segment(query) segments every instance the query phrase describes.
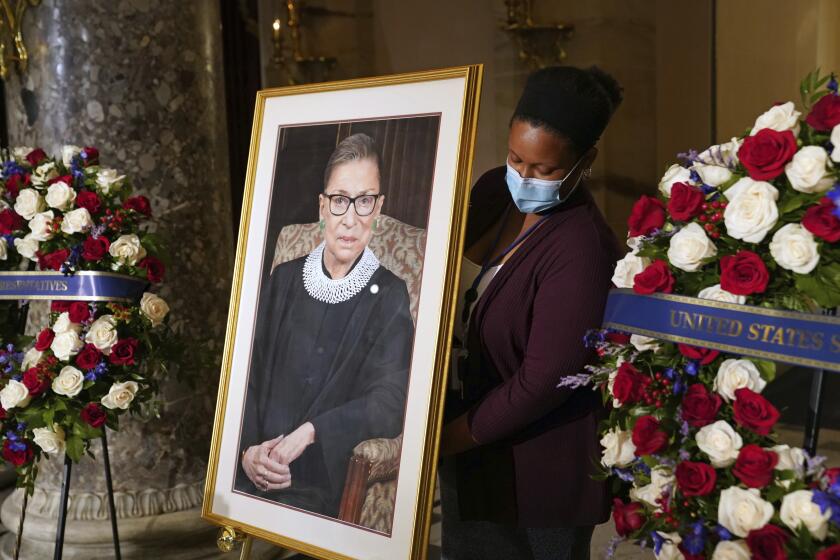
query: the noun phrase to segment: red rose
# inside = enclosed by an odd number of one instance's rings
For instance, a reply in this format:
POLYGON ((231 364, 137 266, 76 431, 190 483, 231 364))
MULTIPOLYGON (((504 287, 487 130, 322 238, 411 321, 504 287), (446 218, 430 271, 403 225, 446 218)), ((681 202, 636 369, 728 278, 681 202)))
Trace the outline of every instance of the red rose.
POLYGON ((630 342, 630 335, 625 333, 611 331, 606 334, 606 338, 609 342, 614 344, 625 345, 630 342))
POLYGON ((0 420, 5 419, 7 416, 7 412, 1 405, 0 407, 0 420))
POLYGON ((76 365, 81 369, 85 371, 93 369, 97 366, 101 358, 101 354, 97 348, 92 344, 86 344, 76 356, 75 361, 76 365))
POLYGON ((77 323, 82 323, 86 321, 90 318, 90 310, 87 302, 73 302, 69 307, 69 317, 72 322, 77 323))
POLYGON ((634 292, 647 295, 657 292, 671 293, 675 282, 675 279, 671 273, 666 262, 662 260, 656 260, 648 266, 641 272, 635 275, 633 288, 634 292))
POLYGON ((77 195, 75 202, 76 206, 80 208, 86 208, 91 215, 98 213, 101 207, 101 201, 98 195, 94 192, 86 190, 81 190, 77 195))
POLYGON ((736 399, 733 406, 736 423, 760 435, 767 435, 779 419, 779 411, 768 401, 761 395, 746 388, 740 388, 735 391, 735 395, 736 399))
POLYGON ((42 255, 38 257, 41 270, 53 270, 57 271, 61 269, 62 264, 66 261, 70 254, 70 249, 60 249, 46 255, 42 255))
POLYGON ((37 166, 41 161, 47 157, 43 149, 37 148, 28 153, 25 157, 29 164, 33 167, 37 166))
POLYGON ((57 176, 49 180, 48 183, 50 185, 60 182, 67 184, 68 186, 72 186, 73 182, 73 177, 70 175, 66 175, 62 176, 57 176))
POLYGON ((809 207, 802 220, 802 226, 816 236, 829 242, 834 243, 840 240, 840 219, 832 213, 835 208, 834 203, 827 197, 823 197, 817 205, 809 207))
POLYGON ((737 295, 746 295, 765 292, 769 278, 769 274, 763 260, 755 253, 744 249, 734 255, 722 257, 720 261, 721 269, 721 289, 737 295))
POLYGON ((702 365, 707 365, 716 359, 719 354, 718 351, 700 347, 697 347, 685 344, 679 343, 678 348, 682 355, 691 360, 696 360, 702 365))
POLYGON ((96 403, 88 403, 82 410, 80 414, 81 419, 92 427, 98 428, 105 424, 107 417, 106 413, 100 405, 96 403))
POLYGON ((704 384, 698 383, 689 386, 684 394, 682 404, 682 417, 691 427, 698 428, 705 426, 714 422, 722 403, 721 397, 714 393, 710 393, 704 384))
POLYGON ((789 537, 785 531, 774 525, 768 524, 760 529, 750 531, 747 537, 747 544, 752 556, 753 560, 787 560, 787 556, 785 550, 786 543, 789 537))
POLYGON ((671 192, 671 196, 668 202, 668 210, 670 214, 675 220, 684 221, 689 221, 701 212, 701 206, 705 200, 705 196, 701 190, 681 182, 673 183, 671 192))
POLYGON ((8 208, 0 212, 0 234, 7 235, 12 233, 17 230, 21 229, 23 226, 23 220, 21 216, 16 213, 13 209, 8 208))
POLYGON ((796 140, 791 130, 781 132, 770 129, 762 129, 754 135, 746 137, 737 153, 739 159, 746 169, 750 177, 757 181, 766 181, 774 179, 783 173, 785 165, 792 159, 797 150, 796 140))
POLYGON ((651 383, 651 379, 637 370, 630 362, 623 362, 619 368, 613 386, 613 394, 618 401, 623 405, 637 403, 644 395, 646 390, 651 383))
POLYGON ((772 451, 766 451, 759 446, 754 444, 747 444, 740 451, 737 459, 733 468, 733 473, 742 483, 751 488, 763 488, 772 482, 773 478, 773 470, 779 459, 777 454, 772 451))
POLYGON ((54 330, 47 328, 40 332, 36 340, 35 349, 41 352, 47 350, 50 346, 55 336, 54 330))
POLYGON ((87 261, 98 261, 105 257, 108 253, 110 246, 110 242, 107 237, 101 235, 95 238, 89 236, 83 243, 81 257, 87 261))
POLYGON ((661 228, 665 222, 665 212, 663 203, 657 199, 653 197, 643 195, 633 206, 628 222, 631 237, 642 235, 646 235, 657 229, 661 228))
POLYGON ((57 313, 61 313, 69 311, 72 302, 59 300, 53 300, 51 303, 51 312, 57 313))
POLYGON ((840 560, 840 544, 838 544, 817 552, 814 560, 840 560))
POLYGON ((624 504, 620 498, 614 498, 613 503, 613 517, 617 533, 622 536, 627 536, 641 528, 645 521, 644 510, 640 503, 635 502, 631 502, 624 504))
POLYGON ((135 364, 135 355, 138 348, 139 342, 137 339, 129 338, 122 339, 113 345, 109 357, 111 364, 123 366, 135 364))
POLYGON ((23 441, 13 442, 6 438, 3 445, 3 458, 16 467, 19 467, 32 461, 34 457, 34 453, 31 447, 28 443, 23 441), (15 447, 22 447, 22 449, 15 449, 15 447))
POLYGON ((153 283, 158 283, 162 282, 165 274, 165 266, 160 260, 152 256, 147 256, 138 263, 138 267, 146 269, 148 280, 153 283))
POLYGON ((5 187, 13 200, 18 196, 20 189, 29 185, 31 180, 31 175, 27 173, 26 175, 14 174, 7 178, 5 187))
POLYGON ((830 131, 838 124, 840 124, 840 99, 837 95, 827 94, 820 98, 814 105, 805 120, 814 130, 821 131, 830 131))
POLYGON ((684 461, 677 465, 675 472, 675 477, 679 488, 683 495, 687 497, 694 496, 704 496, 710 493, 714 490, 716 482, 716 471, 711 465, 701 462, 696 462, 684 461))
POLYGON ((660 429, 660 423, 654 416, 646 415, 638 418, 633 429, 632 440, 636 448, 635 455, 640 456, 657 453, 667 445, 668 440, 668 436, 664 431, 660 429))
POLYGON ((29 369, 23 374, 22 383, 28 388, 30 395, 34 397, 39 395, 48 390, 51 384, 51 378, 38 368, 34 367, 29 369))
POLYGON ((151 216, 151 206, 147 197, 143 196, 134 196, 136 197, 131 197, 125 200, 123 204, 123 208, 133 210, 146 216, 151 216))
POLYGON ((85 167, 98 164, 100 155, 98 149, 94 147, 84 147, 81 152, 83 162, 83 166, 85 167))
POLYGON ((826 470, 824 474, 828 480, 828 484, 831 485, 835 484, 840 478, 840 467, 835 467, 826 470))

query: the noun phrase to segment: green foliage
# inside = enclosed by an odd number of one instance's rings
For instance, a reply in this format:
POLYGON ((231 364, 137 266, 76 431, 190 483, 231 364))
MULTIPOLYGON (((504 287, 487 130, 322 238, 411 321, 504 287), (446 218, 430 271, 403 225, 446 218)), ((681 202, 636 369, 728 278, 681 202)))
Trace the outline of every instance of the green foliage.
POLYGON ((809 110, 812 105, 828 92, 824 87, 830 79, 830 75, 824 76, 820 76, 820 69, 818 68, 806 75, 800 84, 799 90, 801 98, 802 109, 809 110))

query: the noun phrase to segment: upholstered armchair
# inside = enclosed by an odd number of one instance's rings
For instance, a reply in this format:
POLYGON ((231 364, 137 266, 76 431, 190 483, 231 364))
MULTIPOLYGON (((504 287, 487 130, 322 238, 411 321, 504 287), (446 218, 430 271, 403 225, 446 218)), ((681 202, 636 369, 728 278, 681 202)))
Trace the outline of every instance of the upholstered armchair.
MULTIPOLYGON (((390 534, 393 515, 402 439, 401 435, 392 439, 374 439, 361 442, 355 448, 349 463, 338 519, 390 534)), ((406 282, 409 294, 411 315, 416 324, 421 272, 424 253, 426 233, 424 229, 411 226, 389 216, 381 215, 378 219, 378 226, 371 239, 369 247, 385 267, 406 282)), ((289 225, 281 229, 277 239, 272 266, 304 256, 313 250, 322 240, 317 223, 289 225)))

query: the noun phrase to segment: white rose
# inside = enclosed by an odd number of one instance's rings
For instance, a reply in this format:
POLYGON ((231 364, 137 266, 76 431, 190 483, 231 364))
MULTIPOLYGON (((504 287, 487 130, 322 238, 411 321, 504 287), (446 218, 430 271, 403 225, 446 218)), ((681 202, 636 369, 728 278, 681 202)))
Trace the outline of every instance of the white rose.
POLYGON ((38 166, 33 172, 31 176, 31 181, 34 187, 42 187, 48 183, 48 181, 59 175, 54 162, 47 162, 38 166))
POLYGON ((813 492, 809 490, 799 490, 783 496, 780 512, 780 517, 783 523, 794 532, 798 529, 800 525, 804 525, 815 539, 821 541, 825 539, 828 531, 828 522, 832 514, 831 508, 827 508, 825 513, 821 513, 821 507, 812 501, 813 492))
POLYGON ((608 432, 601 438, 600 443, 603 448, 601 463, 606 467, 626 467, 635 460, 635 446, 632 441, 632 432, 614 428, 608 432))
POLYGON ((770 109, 758 117, 750 133, 751 136, 763 129, 770 129, 781 132, 791 130, 796 137, 799 132, 799 118, 801 113, 795 109, 794 102, 789 102, 775 106, 770 109))
POLYGON ((710 457, 711 463, 716 468, 727 467, 734 463, 743 444, 741 436, 725 420, 720 420, 709 425, 702 427, 695 436, 696 441, 700 450, 710 457))
POLYGON ((62 148, 62 161, 65 167, 69 169, 72 163, 73 158, 80 154, 83 148, 77 146, 71 145, 64 145, 62 148))
POLYGON ((138 237, 134 234, 129 234, 121 236, 110 245, 109 252, 117 261, 123 264, 134 265, 146 255, 146 251, 142 246, 138 237))
POLYGON ((25 371, 37 365, 44 353, 40 351, 33 346, 24 355, 21 366, 21 370, 25 371))
POLYGON ((54 218, 54 214, 52 210, 36 214, 29 222, 31 233, 32 238, 38 241, 46 241, 50 239, 54 236, 54 232, 52 230, 52 222, 54 218))
POLYGON ((118 175, 116 170, 108 168, 102 168, 97 172, 96 182, 100 190, 104 194, 110 194, 112 189, 117 189, 125 177, 124 175, 118 175))
POLYGON ((711 560, 750 560, 752 556, 745 540, 735 540, 733 541, 720 541, 715 548, 711 560))
POLYGON ((62 361, 68 361, 71 357, 76 355, 83 348, 84 344, 77 333, 72 330, 70 330, 56 335, 51 343, 50 348, 58 359, 62 361))
POLYGON ((791 223, 782 227, 774 234, 769 246, 770 252, 775 261, 783 268, 801 274, 807 274, 815 268, 820 259, 818 247, 813 235, 798 223, 791 223))
POLYGON ((807 461, 807 457, 803 449, 796 447, 791 447, 785 444, 781 444, 770 448, 778 455, 778 462, 774 469, 779 470, 792 470, 801 478, 804 473, 805 465, 807 461))
POLYGON ((60 370, 59 375, 52 381, 52 389, 55 393, 69 397, 73 397, 79 394, 83 388, 84 378, 84 374, 79 370, 72 366, 65 366, 60 370))
POLYGON ((119 408, 124 410, 128 408, 130 404, 133 400, 139 388, 138 384, 132 380, 127 382, 114 383, 111 387, 108 394, 102 397, 101 402, 106 408, 113 409, 119 408))
POLYGON ((661 547, 659 553, 655 555, 656 560, 684 560, 684 556, 678 547, 682 539, 677 532, 667 533, 657 531, 658 535, 664 539, 664 542, 661 547))
POLYGON ((761 393, 766 385, 766 381, 762 378, 760 372, 757 367, 752 361, 744 359, 727 359, 722 362, 719 368, 713 383, 714 390, 724 398, 727 402, 731 402, 735 400, 735 391, 741 388, 747 388, 757 393, 761 393))
POLYGON ((658 351, 660 348, 660 343, 656 338, 644 336, 645 335, 632 334, 630 338, 630 343, 640 352, 650 350, 654 352, 658 351))
POLYGON ((673 473, 668 469, 662 466, 654 468, 651 472, 651 482, 645 486, 639 487, 634 486, 629 492, 630 498, 636 501, 645 503, 652 507, 656 511, 661 511, 661 507, 657 500, 661 498, 665 492, 669 492, 673 488, 675 480, 673 473))
POLYGON ((64 452, 65 448, 65 432, 58 424, 54 424, 52 429, 47 427, 33 429, 33 441, 40 447, 42 451, 49 454, 54 453, 60 454, 64 452))
POLYGON ((34 150, 34 148, 29 146, 19 146, 12 149, 12 153, 14 158, 20 162, 26 161, 26 156, 34 150))
POLYGON ((707 149, 699 154, 697 160, 702 163, 707 164, 712 164, 729 168, 734 168, 738 163, 737 153, 741 146, 742 142, 739 138, 733 137, 729 142, 718 145, 711 146, 707 149))
POLYGON ((28 388, 22 383, 11 378, 7 384, 0 392, 0 404, 6 411, 16 407, 23 408, 27 406, 31 399, 28 388))
POLYGON ((61 230, 65 233, 72 234, 85 232, 93 226, 93 222, 89 211, 85 208, 78 208, 69 212, 65 213, 61 225, 61 230))
POLYGON ((140 303, 140 310, 151 322, 155 327, 161 324, 170 310, 169 306, 163 299, 156 295, 148 292, 143 294, 140 303))
POLYGON ((746 296, 733 294, 721 288, 720 284, 715 284, 715 285, 702 289, 698 294, 698 298, 730 303, 744 304, 746 301, 746 296))
POLYGON ((612 277, 612 281, 615 286, 619 288, 632 288, 634 284, 634 280, 635 276, 643 271, 650 263, 650 259, 638 256, 633 253, 629 253, 616 263, 615 271, 612 277))
POLYGON ((793 188, 798 191, 805 193, 819 193, 828 190, 832 185, 834 181, 828 174, 828 170, 832 165, 825 150, 819 146, 805 146, 799 150, 785 167, 785 173, 793 188))
POLYGON ((6 238, 0 238, 0 260, 6 260, 8 256, 8 252, 7 243, 5 239, 6 238))
POLYGON ((673 184, 678 182, 687 183, 690 181, 690 171, 678 164, 673 164, 666 171, 659 183, 658 187, 660 192, 666 197, 670 197, 673 184))
POLYGON ((29 188, 20 190, 13 209, 26 220, 31 220, 37 214, 46 209, 46 205, 44 199, 35 189, 29 188))
POLYGON ((118 335, 116 327, 117 323, 113 315, 103 315, 94 321, 91 325, 85 337, 85 342, 93 344, 98 350, 107 355, 110 355, 111 348, 118 340, 118 335))
POLYGON ((38 240, 33 238, 31 234, 27 234, 24 238, 15 238, 14 243, 15 248, 20 255, 30 260, 34 261, 38 261, 36 254, 39 248, 39 244, 38 240))
POLYGON ((833 150, 830 157, 835 162, 840 162, 840 123, 833 128, 830 138, 830 141, 833 146, 833 150))
POLYGON ((708 164, 695 163, 692 168, 697 172, 704 184, 715 187, 727 182, 732 178, 732 172, 726 167, 708 164))
POLYGON ((681 229, 671 237, 669 248, 667 254, 671 265, 688 272, 696 271, 704 264, 704 260, 714 257, 717 253, 717 248, 699 224, 692 222, 681 229))
POLYGON ((718 510, 718 522, 731 533, 742 538, 747 536, 750 531, 764 527, 772 518, 774 511, 773 505, 761 498, 759 490, 754 488, 746 490, 736 487, 730 487, 721 492, 718 510))
POLYGON ((51 207, 62 211, 66 211, 73 207, 73 203, 76 198, 76 191, 69 185, 63 181, 57 181, 48 187, 45 198, 46 203, 51 207))
POLYGON ((79 334, 81 331, 82 326, 80 324, 72 322, 69 316, 69 312, 62 312, 58 317, 52 326, 52 329, 55 334, 60 334, 66 332, 72 332, 79 334))
POLYGON ((614 384, 617 377, 619 368, 625 361, 623 357, 619 356, 617 360, 616 365, 614 370, 610 372, 608 379, 608 391, 612 398, 613 407, 617 408, 621 407, 621 402, 615 397, 614 390, 614 384))
POLYGON ((779 215, 776 201, 778 197, 778 190, 769 183, 765 182, 755 181, 749 178, 742 178, 731 187, 725 191, 725 195, 730 201, 724 211, 724 221, 728 234, 734 238, 753 243, 761 242, 769 231, 777 223, 779 215))
POLYGON ((630 248, 633 255, 636 255, 642 247, 642 242, 643 236, 638 236, 630 237, 628 236, 626 243, 629 249, 630 248))

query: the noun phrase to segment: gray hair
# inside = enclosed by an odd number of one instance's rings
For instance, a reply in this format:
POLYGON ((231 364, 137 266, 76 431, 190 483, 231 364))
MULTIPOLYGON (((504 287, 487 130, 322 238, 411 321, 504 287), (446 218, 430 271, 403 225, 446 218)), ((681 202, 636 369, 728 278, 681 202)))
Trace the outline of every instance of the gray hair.
POLYGON ((374 139, 366 134, 362 133, 356 133, 339 142, 330 157, 325 169, 324 178, 324 188, 326 189, 333 171, 337 166, 354 161, 367 159, 371 159, 375 162, 378 172, 380 167, 380 158, 376 148, 374 139))

